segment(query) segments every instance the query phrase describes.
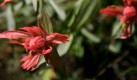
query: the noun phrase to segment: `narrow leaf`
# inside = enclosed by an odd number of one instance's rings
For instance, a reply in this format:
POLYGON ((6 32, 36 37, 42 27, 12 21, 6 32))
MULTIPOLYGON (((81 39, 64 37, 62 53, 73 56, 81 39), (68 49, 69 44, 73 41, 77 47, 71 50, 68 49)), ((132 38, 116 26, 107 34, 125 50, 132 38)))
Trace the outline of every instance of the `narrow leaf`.
POLYGON ((92 0, 92 2, 89 0, 90 4, 91 3, 86 10, 84 14, 80 20, 77 26, 76 25, 77 29, 75 30, 79 30, 83 24, 87 21, 90 16, 97 5, 99 1, 97 0, 92 0))
POLYGON ((44 30, 50 34, 51 33, 53 33, 53 29, 52 24, 49 17, 43 9, 39 14, 38 17, 39 26, 43 28, 44 30))
POLYGON ((108 48, 108 49, 114 53, 118 53, 120 51, 121 47, 121 43, 119 42, 114 42, 110 44, 108 48))
POLYGON ((57 49, 57 51, 58 51, 60 56, 61 56, 65 55, 68 51, 72 43, 74 37, 73 34, 71 34, 69 40, 69 42, 64 44, 60 44, 57 49))
POLYGON ((7 20, 8 30, 15 30, 16 26, 15 21, 13 15, 12 9, 11 5, 8 5, 7 8, 6 12, 6 16, 7 20))
POLYGON ((81 31, 82 34, 87 38, 92 41, 96 43, 98 43, 102 40, 96 36, 95 35, 91 33, 87 30, 84 28, 82 28, 81 31))
POLYGON ((122 22, 118 20, 113 24, 112 35, 112 37, 119 38, 120 36, 120 32, 121 28, 120 30, 122 23, 122 22))
POLYGON ((66 18, 66 14, 64 10, 56 4, 54 0, 48 0, 48 1, 53 8, 56 12, 58 15, 60 19, 60 20, 64 21, 66 18))
POLYGON ((76 18, 76 16, 80 10, 83 0, 78 0, 74 6, 74 12, 69 21, 68 26, 69 28, 71 26, 76 18))
POLYGON ((37 11, 38 3, 37 5, 38 1, 39 0, 32 0, 32 3, 35 11, 37 11))

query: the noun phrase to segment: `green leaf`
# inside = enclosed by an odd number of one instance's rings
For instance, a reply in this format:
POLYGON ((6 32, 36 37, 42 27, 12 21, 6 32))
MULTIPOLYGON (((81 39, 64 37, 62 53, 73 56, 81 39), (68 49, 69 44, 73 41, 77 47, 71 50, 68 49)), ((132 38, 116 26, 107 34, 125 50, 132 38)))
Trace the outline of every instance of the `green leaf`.
POLYGON ((75 21, 76 17, 78 14, 80 10, 83 0, 78 0, 75 4, 74 6, 74 10, 73 14, 70 19, 68 25, 68 27, 72 26, 73 22, 75 21))
POLYGON ((8 30, 15 30, 16 26, 15 20, 13 16, 12 7, 13 6, 9 5, 7 7, 6 13, 7 17, 6 15, 7 20, 8 30))
POLYGON ((96 36, 88 31, 87 29, 83 28, 82 27, 81 32, 85 37, 93 42, 98 43, 102 40, 96 36))
POLYGON ((32 0, 32 3, 35 11, 37 11, 38 4, 38 0, 32 0))
POLYGON ((53 0, 48 0, 49 4, 51 5, 58 15, 60 19, 60 20, 64 21, 66 18, 66 14, 64 10, 60 7, 59 8, 59 4, 58 6, 57 3, 53 0))
POLYGON ((50 34, 51 33, 53 33, 53 29, 52 24, 49 17, 43 9, 39 14, 38 18, 39 22, 39 26, 43 28, 44 30, 50 34))
POLYGON ((44 63, 46 63, 46 61, 44 57, 42 56, 40 59, 38 66, 38 67, 42 65, 44 63))
POLYGON ((43 5, 43 1, 41 0, 39 0, 39 7, 38 20, 38 25, 43 29, 45 29, 43 30, 50 34, 51 33, 53 33, 53 29, 52 24, 49 17, 45 11, 46 10, 43 5))
POLYGON ((112 37, 119 38, 120 36, 120 34, 121 26, 123 22, 122 22, 118 20, 114 22, 112 32, 112 37))
POLYGON ((91 3, 87 8, 85 12, 84 12, 82 17, 76 27, 77 32, 82 26, 89 18, 93 11, 97 5, 99 1, 100 0, 92 0, 92 2, 89 0, 90 4, 91 3))
POLYGON ((75 35, 71 34, 69 40, 69 42, 64 44, 60 44, 57 49, 58 52, 60 56, 62 56, 66 54, 70 48, 71 45, 74 38, 74 36, 75 35))
POLYGON ((82 58, 84 54, 84 46, 83 48, 82 43, 83 39, 80 35, 75 42, 73 46, 74 52, 75 52, 75 56, 79 57, 77 58, 82 58))
POLYGON ((28 5, 32 3, 33 4, 32 0, 24 0, 27 5, 28 3, 28 5))
POLYGON ((43 72, 42 77, 41 75, 42 78, 40 79, 45 80, 53 80, 51 79, 56 78, 54 71, 52 68, 46 68, 43 72))
POLYGON ((116 41, 118 42, 113 42, 109 45, 108 49, 114 53, 118 53, 120 51, 122 43, 121 45, 121 42, 116 41))

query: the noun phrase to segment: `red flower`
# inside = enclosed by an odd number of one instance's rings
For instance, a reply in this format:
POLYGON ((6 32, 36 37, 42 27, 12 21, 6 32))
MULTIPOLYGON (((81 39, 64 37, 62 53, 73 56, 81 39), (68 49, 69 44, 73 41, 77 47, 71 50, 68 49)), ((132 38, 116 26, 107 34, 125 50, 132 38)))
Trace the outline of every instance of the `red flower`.
POLYGON ((64 43, 68 42, 67 38, 69 38, 69 36, 68 35, 56 33, 48 34, 40 28, 36 26, 32 26, 34 27, 25 27, 21 28, 18 30, 10 31, 6 31, 2 33, 0 33, 0 38, 6 38, 10 39, 9 41, 10 43, 19 44, 25 47, 26 51, 27 53, 28 51, 28 55, 24 57, 19 61, 24 62, 22 65, 23 69, 29 70, 32 69, 30 70, 35 70, 39 62, 40 57, 44 55, 49 54, 52 50, 52 45, 64 43))
POLYGON ((119 6, 111 5, 113 6, 109 6, 101 10, 100 11, 101 14, 107 14, 108 17, 112 17, 119 16, 120 17, 123 11, 124 7, 123 6, 119 6))
POLYGON ((135 0, 123 0, 123 2, 125 6, 115 6, 115 5, 107 7, 107 8, 100 10, 101 15, 102 14, 106 14, 111 17, 119 17, 120 19, 123 23, 125 28, 124 27, 121 34, 121 38, 124 39, 129 38, 131 36, 132 32, 131 26, 134 22, 137 23, 137 1, 135 0))
POLYGON ((10 2, 14 0, 4 0, 1 4, 0 2, 0 6, 4 6, 7 2, 10 2))

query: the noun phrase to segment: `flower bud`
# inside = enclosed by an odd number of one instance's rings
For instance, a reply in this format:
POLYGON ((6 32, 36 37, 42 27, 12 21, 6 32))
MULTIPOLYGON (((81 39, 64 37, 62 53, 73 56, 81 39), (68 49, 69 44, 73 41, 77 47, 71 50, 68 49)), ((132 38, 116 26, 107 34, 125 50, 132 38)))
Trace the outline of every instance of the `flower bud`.
POLYGON ((136 15, 136 9, 133 7, 125 7, 123 12, 124 16, 127 16, 125 17, 130 18, 136 15))

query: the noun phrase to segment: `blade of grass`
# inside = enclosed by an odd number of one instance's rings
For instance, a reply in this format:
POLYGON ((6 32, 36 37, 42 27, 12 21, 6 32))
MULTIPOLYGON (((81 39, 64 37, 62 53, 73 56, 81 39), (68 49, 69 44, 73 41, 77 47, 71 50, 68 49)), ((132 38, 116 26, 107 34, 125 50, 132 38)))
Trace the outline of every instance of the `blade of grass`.
POLYGON ((84 14, 80 20, 76 27, 76 32, 80 29, 83 24, 90 18, 90 16, 97 5, 99 1, 97 0, 93 0, 91 1, 93 2, 89 1, 90 3, 88 7, 84 13, 82 14, 84 14))
POLYGON ((44 8, 43 7, 43 1, 41 0, 39 0, 39 7, 38 20, 38 25, 43 29, 50 34, 51 33, 53 33, 53 29, 51 21, 49 17, 46 13, 44 8))
POLYGON ((76 15, 79 13, 83 0, 79 0, 75 3, 74 8, 74 12, 70 19, 68 23, 68 27, 72 26, 72 25, 74 22, 76 18, 76 15))
POLYGON ((89 32, 89 31, 84 28, 82 28, 81 31, 82 34, 88 39, 96 43, 98 43, 102 40, 93 34, 89 32))
POLYGON ((38 4, 38 0, 32 0, 32 3, 35 11, 37 11, 38 4))
POLYGON ((13 6, 9 5, 7 7, 6 13, 7 17, 6 15, 7 20, 8 30, 15 30, 16 26, 15 20, 13 16, 12 7, 13 6))
POLYGON ((56 4, 54 0, 48 0, 49 4, 51 5, 58 15, 60 19, 60 20, 64 21, 66 18, 66 14, 64 10, 56 4))

